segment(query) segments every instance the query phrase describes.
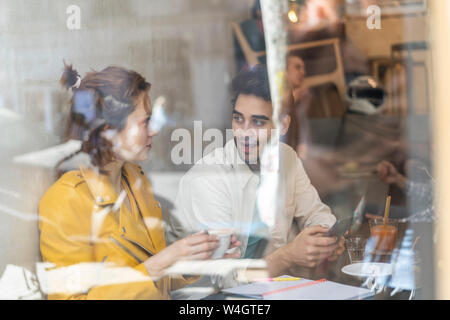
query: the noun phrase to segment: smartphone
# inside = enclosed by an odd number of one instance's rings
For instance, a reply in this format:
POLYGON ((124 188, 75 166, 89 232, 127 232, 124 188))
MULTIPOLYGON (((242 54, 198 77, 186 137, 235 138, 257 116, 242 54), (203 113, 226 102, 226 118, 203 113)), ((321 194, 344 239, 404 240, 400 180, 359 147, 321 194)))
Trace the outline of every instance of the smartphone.
POLYGON ((347 230, 349 230, 352 225, 353 220, 353 216, 348 218, 344 218, 337 221, 336 222, 329 230, 325 236, 330 237, 337 237, 339 238, 344 235, 347 230))

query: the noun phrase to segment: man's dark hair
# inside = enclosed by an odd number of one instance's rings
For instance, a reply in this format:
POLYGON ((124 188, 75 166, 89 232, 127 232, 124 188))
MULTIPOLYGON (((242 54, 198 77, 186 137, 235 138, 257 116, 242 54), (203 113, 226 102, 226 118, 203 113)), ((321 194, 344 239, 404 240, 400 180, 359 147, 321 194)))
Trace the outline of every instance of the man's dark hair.
POLYGON ((305 53, 304 51, 306 50, 302 49, 304 50, 293 50, 288 52, 287 57, 287 58, 292 57, 297 57, 304 61, 305 59, 305 53))
POLYGON ((233 79, 232 84, 233 95, 232 104, 234 109, 238 97, 240 94, 253 95, 257 97, 261 98, 266 101, 271 102, 271 98, 269 81, 268 77, 267 68, 263 65, 257 65, 249 69, 243 70, 233 79))
POLYGON ((255 0, 251 10, 251 14, 253 19, 257 20, 259 17, 258 12, 262 11, 261 10, 261 7, 260 0, 255 0))
MULTIPOLYGON (((233 110, 240 94, 251 95, 261 98, 268 102, 272 102, 270 91, 270 87, 267 69, 265 65, 260 64, 248 69, 243 70, 233 79, 232 83, 233 97, 232 102, 233 110)), ((298 144, 298 127, 296 111, 294 104, 294 99, 292 94, 292 90, 287 90, 282 99, 281 114, 289 115, 291 119, 290 130, 289 129, 285 142, 294 148, 296 148, 298 144)))

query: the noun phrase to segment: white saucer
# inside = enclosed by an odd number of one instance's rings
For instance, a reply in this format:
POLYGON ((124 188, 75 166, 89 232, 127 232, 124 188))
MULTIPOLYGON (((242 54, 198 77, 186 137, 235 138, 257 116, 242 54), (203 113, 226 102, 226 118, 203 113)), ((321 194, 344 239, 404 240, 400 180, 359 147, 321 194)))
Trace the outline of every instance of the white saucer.
POLYGON ((341 270, 342 272, 352 276, 361 277, 375 277, 388 276, 392 274, 392 265, 387 263, 381 263, 363 262, 361 263, 355 263, 345 266, 341 270))

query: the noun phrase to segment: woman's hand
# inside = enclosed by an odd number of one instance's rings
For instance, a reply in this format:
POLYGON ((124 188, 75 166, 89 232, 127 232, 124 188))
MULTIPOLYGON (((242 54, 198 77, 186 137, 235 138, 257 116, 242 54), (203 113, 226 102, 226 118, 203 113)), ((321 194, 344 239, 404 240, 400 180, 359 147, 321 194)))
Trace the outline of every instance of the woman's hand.
POLYGON ((162 250, 162 251, 146 260, 144 264, 148 272, 151 277, 161 277, 165 269, 169 267, 176 262, 180 260, 200 260, 209 259, 218 247, 219 243, 216 235, 209 235, 205 231, 189 236, 179 240, 162 250))
MULTIPOLYGON (((229 249, 227 250, 239 247, 241 245, 241 242, 237 240, 237 239, 234 234, 232 235, 231 236, 229 249)), ((224 259, 239 258, 241 254, 240 250, 239 248, 235 250, 234 251, 233 253, 225 254, 223 257, 224 259)))

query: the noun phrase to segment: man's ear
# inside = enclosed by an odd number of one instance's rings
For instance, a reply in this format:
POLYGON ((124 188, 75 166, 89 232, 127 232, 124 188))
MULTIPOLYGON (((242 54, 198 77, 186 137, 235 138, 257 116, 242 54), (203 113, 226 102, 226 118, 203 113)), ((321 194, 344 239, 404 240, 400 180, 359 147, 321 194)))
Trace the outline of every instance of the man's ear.
POLYGON ((288 130, 290 125, 291 119, 290 115, 283 115, 281 121, 281 136, 283 136, 287 134, 288 130))

